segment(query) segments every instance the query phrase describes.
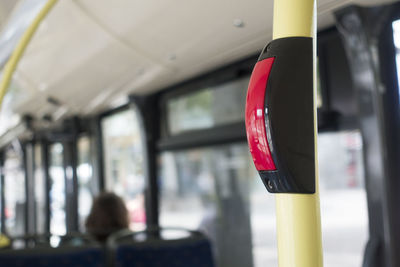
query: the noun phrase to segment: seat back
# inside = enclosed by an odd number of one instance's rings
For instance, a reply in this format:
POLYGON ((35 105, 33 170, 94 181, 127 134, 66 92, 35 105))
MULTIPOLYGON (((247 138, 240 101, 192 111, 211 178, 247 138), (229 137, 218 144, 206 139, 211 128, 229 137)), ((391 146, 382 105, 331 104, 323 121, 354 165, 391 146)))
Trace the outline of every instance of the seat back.
MULTIPOLYGON (((171 267, 213 267, 214 265, 210 243, 206 237, 197 232, 191 232, 187 231, 189 235, 183 238, 179 238, 167 239, 161 235, 148 234, 145 240, 138 241, 135 236, 139 236, 144 233, 132 233, 130 238, 126 235, 114 241, 113 247, 114 255, 113 265, 116 267, 162 267, 166 266, 171 267)), ((160 231, 166 231, 164 229, 160 231)))
POLYGON ((0 260, 1 266, 36 267, 49 267, 53 266, 60 267, 68 267, 72 266, 77 267, 105 267, 105 255, 104 251, 101 247, 93 246, 91 247, 69 247, 47 248, 37 248, 13 250, 8 250, 0 251, 0 260))

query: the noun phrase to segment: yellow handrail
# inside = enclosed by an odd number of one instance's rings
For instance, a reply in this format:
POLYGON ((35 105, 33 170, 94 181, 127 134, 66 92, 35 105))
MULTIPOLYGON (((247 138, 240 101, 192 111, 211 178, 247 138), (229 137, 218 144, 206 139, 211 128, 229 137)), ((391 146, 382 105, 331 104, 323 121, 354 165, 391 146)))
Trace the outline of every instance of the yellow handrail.
POLYGON ((42 21, 46 16, 58 0, 48 0, 47 2, 31 24, 24 33, 18 43, 11 56, 7 62, 4 68, 3 74, 1 78, 0 85, 0 109, 5 95, 9 86, 13 74, 26 48, 36 31, 38 27, 42 21))
MULTIPOLYGON (((322 248, 319 197, 318 182, 318 165, 316 161, 316 190, 315 194, 276 194, 277 224, 278 250, 280 267, 322 267, 323 263, 322 256, 322 248)), ((274 0, 274 14, 273 39, 298 36, 314 38, 314 126, 315 148, 315 157, 317 160, 317 148, 316 105, 315 101, 316 92, 315 87, 316 83, 315 44, 315 18, 316 10, 315 5, 316 0, 274 0)))

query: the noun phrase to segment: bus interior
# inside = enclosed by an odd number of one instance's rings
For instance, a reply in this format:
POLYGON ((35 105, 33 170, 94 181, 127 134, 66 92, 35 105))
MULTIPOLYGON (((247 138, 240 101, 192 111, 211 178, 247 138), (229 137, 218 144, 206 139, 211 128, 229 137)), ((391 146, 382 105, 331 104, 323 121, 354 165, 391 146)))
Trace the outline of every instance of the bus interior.
MULTIPOLYGON (((247 143, 244 117, 247 88, 252 70, 262 49, 272 38, 273 0, 175 0, 155 1, 59 0, 41 22, 17 65, 0 110, 0 230, 10 243, 0 250, 0 266, 130 266, 255 267, 278 266, 274 196, 266 191, 253 164, 247 143), (87 237, 85 226, 95 196, 104 191, 113 192, 122 197, 128 210, 130 231, 121 236, 112 236, 105 246, 87 237), (132 240, 142 245, 128 246, 132 240)), ((400 2, 379 0, 318 0, 316 26, 319 185, 324 261, 325 267, 400 267, 400 172, 400 2)), ((6 73, 5 68, 20 39, 47 1, 43 0, 0 0, 0 78, 6 73)))

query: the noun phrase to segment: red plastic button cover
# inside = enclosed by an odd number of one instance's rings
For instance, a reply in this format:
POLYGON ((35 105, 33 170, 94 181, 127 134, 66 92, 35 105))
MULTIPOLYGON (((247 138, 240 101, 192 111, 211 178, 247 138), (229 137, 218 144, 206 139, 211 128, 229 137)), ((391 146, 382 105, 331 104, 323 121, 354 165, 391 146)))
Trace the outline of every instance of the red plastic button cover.
POLYGON ((276 170, 276 167, 272 158, 267 139, 265 121, 265 93, 270 72, 275 58, 271 57, 258 62, 254 68, 251 76, 247 94, 246 109, 246 128, 248 143, 256 169, 260 171, 276 170))

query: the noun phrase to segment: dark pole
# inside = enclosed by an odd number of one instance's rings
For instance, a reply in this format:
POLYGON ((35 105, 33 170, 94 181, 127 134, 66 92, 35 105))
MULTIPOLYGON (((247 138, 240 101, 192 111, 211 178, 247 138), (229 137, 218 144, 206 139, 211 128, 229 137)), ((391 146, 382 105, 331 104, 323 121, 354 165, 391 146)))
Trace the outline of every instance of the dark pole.
POLYGON ((42 165, 42 166, 45 183, 45 233, 50 233, 50 220, 51 216, 50 203, 50 198, 51 182, 49 170, 50 166, 49 148, 49 144, 48 141, 43 139, 41 142, 42 165))
POLYGON ((27 187, 26 196, 27 194, 26 203, 27 211, 26 215, 28 224, 27 225, 27 234, 34 234, 36 229, 36 214, 35 191, 35 185, 34 168, 35 158, 34 147, 34 143, 35 142, 31 141, 26 144, 25 149, 25 160, 26 168, 25 166, 26 176, 26 181, 27 187))
POLYGON ((70 119, 72 120, 65 123, 72 132, 70 138, 65 138, 67 139, 63 142, 64 150, 64 167, 65 175, 66 197, 66 219, 67 231, 68 233, 75 232, 79 231, 78 204, 78 187, 77 168, 78 158, 77 149, 78 127, 78 123, 77 118, 70 119))
POLYGON ((26 195, 25 204, 25 234, 34 234, 35 230, 34 226, 35 222, 35 214, 34 191, 34 178, 33 173, 34 171, 33 167, 34 161, 33 144, 30 140, 22 145, 23 151, 23 163, 25 178, 25 197, 26 195))
POLYGON ((356 6, 351 6, 336 12, 337 26, 342 36, 349 61, 358 101, 361 131, 363 139, 365 174, 368 203, 370 238, 366 248, 363 267, 378 267, 382 266, 393 267, 400 266, 400 205, 400 178, 400 113, 398 80, 395 61, 396 55, 393 40, 392 22, 399 18, 400 4, 395 4, 369 8, 363 8, 356 6))
POLYGON ((5 225, 5 197, 4 190, 5 170, 5 151, 3 150, 1 151, 0 152, 0 193, 1 217, 1 232, 4 233, 6 232, 5 225))
POLYGON ((137 109, 142 141, 144 145, 144 166, 146 182, 146 190, 145 195, 147 226, 150 227, 159 227, 159 191, 157 179, 158 179, 157 152, 156 146, 159 136, 159 116, 158 105, 156 96, 150 96, 136 97, 131 97, 132 106, 137 109))
POLYGON ((91 151, 93 160, 93 177, 98 180, 98 191, 101 192, 105 190, 104 159, 104 153, 102 132, 101 123, 101 116, 96 116, 90 120, 89 125, 90 123, 91 141, 92 147, 91 151))

